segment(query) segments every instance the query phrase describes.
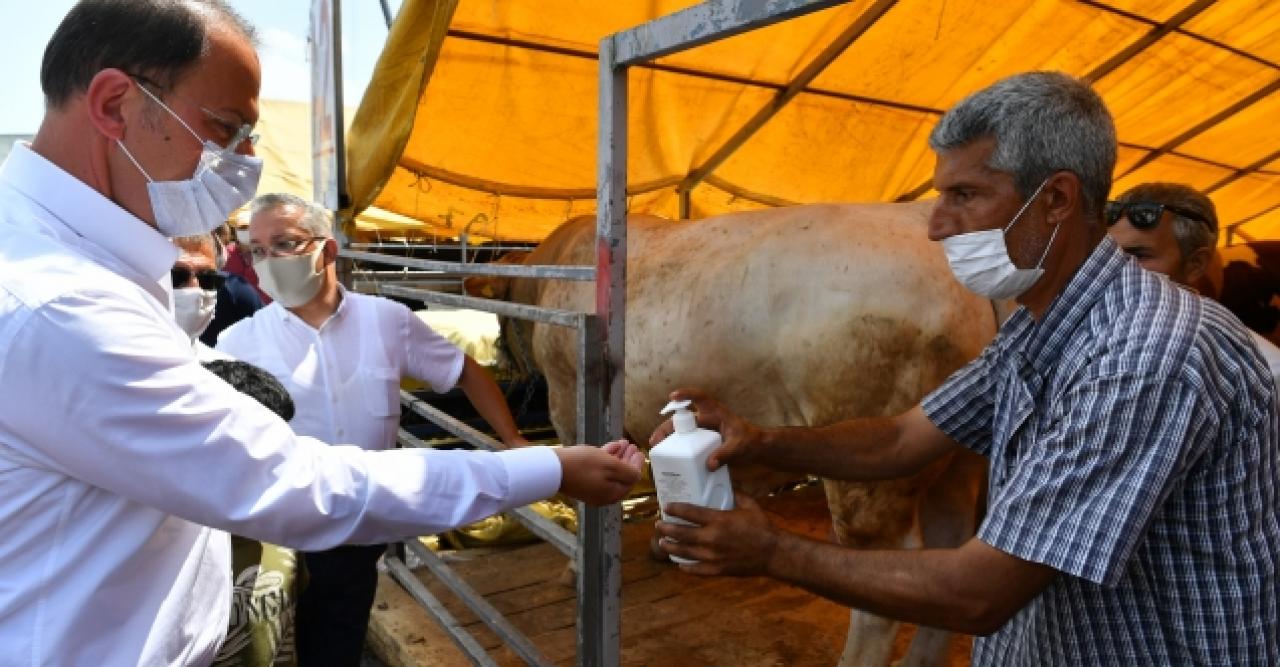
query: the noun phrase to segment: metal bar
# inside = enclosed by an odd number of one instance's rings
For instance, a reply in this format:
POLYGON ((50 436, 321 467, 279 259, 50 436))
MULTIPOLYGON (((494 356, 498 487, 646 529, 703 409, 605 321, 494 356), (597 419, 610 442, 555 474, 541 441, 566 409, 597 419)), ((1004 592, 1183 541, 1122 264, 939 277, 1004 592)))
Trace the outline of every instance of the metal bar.
POLYGON ((538 321, 578 329, 585 314, 578 312, 532 306, 491 299, 458 295, 391 284, 381 284, 378 289, 381 294, 419 300, 425 302, 483 311, 514 318, 538 321))
POLYGON ((397 443, 403 447, 409 447, 423 449, 434 449, 434 447, 423 440, 415 436, 403 428, 398 429, 397 443))
POLYGON ((374 253, 355 250, 343 249, 339 253, 342 257, 362 261, 456 274, 575 280, 590 281, 595 279, 596 268, 587 266, 527 265, 487 263, 465 263, 436 260, 428 260, 381 253, 374 253))
POLYGON ((484 667, 497 667, 497 663, 489 657, 487 652, 447 609, 417 578, 401 560, 387 557, 384 561, 390 574, 406 591, 409 595, 429 613, 446 632, 455 645, 476 665, 484 667))
MULTIPOLYGON (((597 171, 597 251, 596 318, 583 320, 578 339, 580 352, 579 436, 586 442, 601 442, 621 436, 623 414, 626 262, 627 256, 626 214, 628 87, 627 68, 616 62, 616 35, 600 42, 597 171)), ((578 664, 605 667, 620 665, 621 623, 620 599, 621 591, 619 534, 610 518, 619 508, 591 508, 579 503, 577 633, 578 664)))
POLYGON ((1235 170, 1233 174, 1227 176, 1211 185, 1203 191, 1206 194, 1211 194, 1231 183, 1251 173, 1256 173, 1261 172, 1262 167, 1280 158, 1280 150, 1277 150, 1243 168, 1235 170))
POLYGON ((511 510, 510 513, 517 517, 525 527, 537 536, 552 545, 568 558, 575 558, 578 550, 578 539, 576 535, 525 506, 511 510))
POLYGON ((1155 25, 1153 29, 1101 64, 1088 72, 1081 78, 1090 83, 1095 82, 1128 62, 1164 37, 1177 29, 1215 3, 1217 0, 1197 0, 1165 22, 1155 25))
MULTIPOLYGON (((621 511, 618 505, 605 508, 589 508, 579 503, 580 520, 577 551, 579 646, 580 664, 603 665, 616 665, 615 647, 620 646, 621 546, 621 511), (598 636, 601 649, 584 651, 583 647, 598 636)), ((599 318, 593 316, 586 319, 578 337, 579 359, 577 382, 578 409, 576 431, 581 441, 593 443, 606 441, 606 421, 602 406, 605 384, 604 360, 600 346, 599 318)))
POLYGON ((1280 77, 1273 81, 1187 130, 1141 158, 1115 179, 1118 180, 1130 174, 1147 165, 1178 147, 1210 130, 1229 118, 1260 101, 1280 89, 1280 77))
POLYGON ((614 62, 617 66, 625 66, 685 50, 713 41, 848 2, 848 0, 709 0, 692 7, 651 21, 612 36, 615 45, 614 62))
MULTIPOLYGON (((401 395, 401 402, 412 411, 472 445, 490 451, 501 451, 507 449, 504 445, 442 411, 402 390, 401 395)), ((577 536, 557 524, 526 507, 510 510, 531 532, 550 543, 571 559, 576 553, 577 536)), ((403 445, 421 448, 433 448, 428 444, 401 428, 398 440, 403 445)))
POLYGON ((708 175, 705 180, 706 183, 726 192, 735 197, 774 207, 791 206, 799 205, 799 203, 779 197, 753 191, 742 188, 724 179, 714 175, 708 175))
MULTIPOLYGON (((891 8, 897 4, 897 0, 878 0, 840 34, 780 91, 762 107, 702 163, 690 171, 677 188, 681 192, 690 191, 721 165, 773 118, 810 83, 820 75, 891 8)), ((682 211, 682 217, 687 218, 687 211, 682 211)))
POLYGON ((434 553, 417 541, 410 541, 405 544, 438 579, 465 603, 483 623, 508 645, 527 664, 551 667, 552 663, 538 649, 529 638, 516 628, 495 608, 486 601, 484 597, 462 579, 434 553))
MULTIPOLYGON (((1174 32, 1180 35, 1215 47, 1269 68, 1280 70, 1280 64, 1245 51, 1220 41, 1179 27, 1174 32)), ((1159 26, 1159 22, 1141 15, 1100 2, 1092 0, 1076 0, 1082 4, 1141 23, 1153 26, 1159 26)))
MULTIPOLYGON (((595 188, 559 188, 532 186, 492 181, 454 172, 430 165, 414 159, 402 156, 398 161, 399 166, 419 176, 433 179, 453 185, 494 195, 529 199, 552 200, 570 199, 579 200, 592 198, 595 194, 595 188)), ((680 176, 671 176, 634 185, 628 190, 631 195, 642 194, 674 186, 679 182, 680 176)))
POLYGON ((392 26, 393 21, 393 17, 388 0, 381 0, 380 3, 385 22, 388 29, 392 26))
MULTIPOLYGON (((451 29, 448 33, 450 37, 493 44, 501 46, 519 48, 537 52, 551 53, 590 60, 598 60, 598 54, 589 50, 571 48, 521 39, 451 29)), ((709 80, 781 91, 785 89, 786 84, 760 80, 741 76, 705 71, 664 63, 642 62, 632 63, 630 67, 663 72, 709 80)), ((859 95, 821 88, 805 87, 803 93, 907 111, 938 115, 943 111, 928 107, 859 95)))
POLYGON ((468 443, 478 448, 489 451, 503 451, 507 449, 503 444, 437 408, 415 397, 407 391, 400 390, 401 403, 415 413, 431 421, 438 426, 468 443))
MULTIPOLYGON (((451 243, 395 243, 389 242, 361 243, 349 243, 346 247, 355 250, 368 250, 391 249, 407 250, 440 251, 458 250, 462 246, 451 243)), ((470 245, 470 249, 474 252, 481 251, 527 251, 536 248, 537 244, 532 243, 520 245, 502 245, 498 244, 470 245)))
POLYGON ((330 47, 333 51, 334 105, 335 119, 333 125, 334 136, 336 181, 338 190, 337 197, 338 209, 346 209, 351 205, 346 176, 344 89, 342 47, 342 19, 341 0, 332 0, 332 42, 330 47))

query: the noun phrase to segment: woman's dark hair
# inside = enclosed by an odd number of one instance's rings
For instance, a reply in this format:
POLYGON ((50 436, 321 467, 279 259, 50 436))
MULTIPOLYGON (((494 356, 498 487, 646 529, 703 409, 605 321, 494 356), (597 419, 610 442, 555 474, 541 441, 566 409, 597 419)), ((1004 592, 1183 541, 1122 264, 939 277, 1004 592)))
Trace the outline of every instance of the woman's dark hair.
POLYGON ((164 89, 170 89, 205 51, 208 26, 218 21, 241 33, 252 43, 255 39, 253 27, 222 0, 80 0, 63 19, 45 48, 40 77, 47 107, 56 110, 78 93, 85 91, 94 76, 104 69, 115 68, 134 76, 144 77, 164 89))

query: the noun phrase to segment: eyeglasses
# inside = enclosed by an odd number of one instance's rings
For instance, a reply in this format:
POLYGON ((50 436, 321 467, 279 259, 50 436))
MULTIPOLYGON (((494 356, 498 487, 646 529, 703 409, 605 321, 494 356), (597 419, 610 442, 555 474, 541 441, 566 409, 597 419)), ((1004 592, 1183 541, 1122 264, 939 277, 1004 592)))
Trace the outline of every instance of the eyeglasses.
POLYGON ((214 291, 222 287, 225 281, 225 276, 214 270, 208 269, 194 271, 184 266, 176 266, 171 269, 172 286, 177 287, 185 287, 194 276, 200 288, 209 291, 214 291))
MULTIPOLYGON (((224 150, 233 151, 237 149, 247 140, 251 146, 256 145, 260 136, 254 133, 254 126, 248 123, 237 123, 218 114, 186 98, 170 92, 171 96, 181 99, 194 106, 203 113, 219 127, 224 136, 231 137, 223 146, 224 150)), ((150 86, 163 93, 163 89, 158 84, 144 77, 133 75, 140 88, 157 103, 165 107, 156 94, 145 87, 150 86)), ((198 135, 188 125, 187 129, 198 135)), ((179 116, 178 121, 186 125, 179 116)))
POLYGON ((1211 229, 1215 229, 1215 225, 1198 213, 1176 206, 1157 202, 1139 201, 1127 202, 1111 201, 1105 205, 1105 217, 1108 227, 1116 224, 1121 217, 1125 217, 1134 228, 1142 230, 1147 230, 1156 226, 1162 217, 1164 211, 1168 210, 1177 215, 1206 225, 1211 229))
POLYGON ((326 237, 311 237, 307 238, 284 238, 276 241, 267 246, 254 245, 250 246, 249 252, 253 262, 262 261, 270 257, 277 257, 298 255, 306 251, 313 241, 326 239, 326 237))

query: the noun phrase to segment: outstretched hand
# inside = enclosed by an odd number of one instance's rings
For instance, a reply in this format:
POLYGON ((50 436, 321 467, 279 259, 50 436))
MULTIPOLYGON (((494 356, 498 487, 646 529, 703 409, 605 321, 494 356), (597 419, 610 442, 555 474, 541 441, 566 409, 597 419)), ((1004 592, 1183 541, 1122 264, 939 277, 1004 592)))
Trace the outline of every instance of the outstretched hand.
MULTIPOLYGON (((685 388, 674 391, 669 395, 671 401, 690 400, 696 411, 697 422, 700 427, 719 431, 724 443, 707 458, 708 469, 714 470, 727 463, 749 461, 752 448, 758 444, 761 432, 760 428, 735 414, 721 403, 702 390, 685 388)), ((655 446, 674 431, 673 421, 669 419, 658 426, 650 437, 649 444, 655 446)))
POLYGON ((561 462, 562 472, 560 492, 592 505, 606 505, 621 501, 641 477, 645 455, 633 444, 625 440, 619 440, 597 447, 586 445, 578 445, 555 450, 561 462))

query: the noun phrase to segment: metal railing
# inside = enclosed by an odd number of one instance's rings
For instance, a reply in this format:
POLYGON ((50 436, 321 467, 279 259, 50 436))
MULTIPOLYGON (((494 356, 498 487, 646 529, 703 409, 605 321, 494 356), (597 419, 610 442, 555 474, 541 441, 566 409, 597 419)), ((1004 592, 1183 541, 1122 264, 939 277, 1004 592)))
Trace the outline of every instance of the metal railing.
MULTIPOLYGON (((580 442, 597 443, 623 437, 624 341, 625 324, 628 67, 791 18, 844 3, 849 0, 711 0, 600 40, 599 50, 599 114, 597 180, 597 266, 586 267, 493 265, 426 260, 346 248, 340 254, 348 259, 457 274, 597 281, 595 314, 566 311, 449 294, 402 285, 384 285, 379 290, 386 295, 478 310, 572 328, 578 332, 577 435, 580 442)), ((579 665, 612 666, 621 664, 621 507, 589 508, 579 503, 579 530, 575 536, 524 507, 514 512, 519 520, 574 560, 577 567, 577 661, 579 665)), ((530 665, 550 664, 536 647, 441 560, 414 540, 405 545, 499 637, 530 665)), ((388 555, 391 575, 437 620, 455 642, 477 665, 495 664, 475 640, 398 558, 388 555)), ((488 449, 500 449, 499 443, 408 394, 401 394, 404 405, 471 444, 488 449)), ((423 446, 420 440, 402 431, 399 440, 403 446, 423 446)))
MULTIPOLYGON (((529 530, 574 561, 577 582, 578 655, 599 654, 602 643, 618 641, 617 628, 603 612, 600 601, 620 598, 620 542, 621 514, 619 506, 594 508, 578 503, 579 529, 577 536, 525 506, 509 512, 529 530)), ((580 442, 604 442, 604 417, 600 408, 605 374, 598 316, 594 314, 561 310, 446 293, 402 284, 377 283, 379 294, 441 305, 485 311, 499 315, 571 328, 578 331, 577 434, 580 442)), ((528 664, 551 665, 529 638, 508 621, 444 562, 414 539, 402 545, 419 560, 500 639, 528 664)), ((339 255, 346 259, 458 275, 497 275, 513 277, 594 281, 597 267, 497 265, 455 263, 345 249, 339 255)), ((435 619, 456 644, 475 664, 494 665, 479 643, 435 595, 420 582, 400 557, 390 551, 385 559, 389 574, 435 619)), ((504 449, 500 442, 402 390, 401 405, 472 446, 491 451, 504 449)), ((397 443, 404 447, 424 447, 428 444, 401 428, 397 443)), ((583 659, 589 664, 605 664, 583 659)))

